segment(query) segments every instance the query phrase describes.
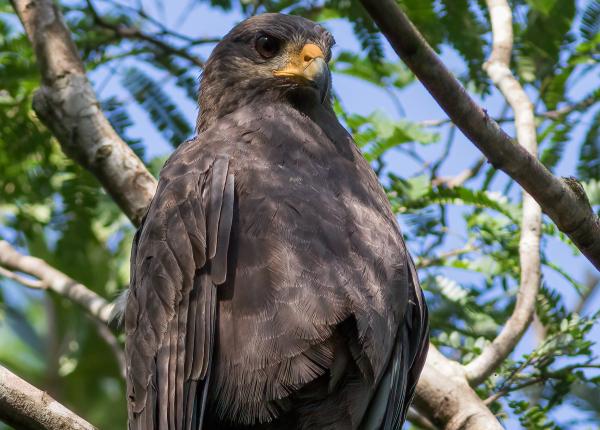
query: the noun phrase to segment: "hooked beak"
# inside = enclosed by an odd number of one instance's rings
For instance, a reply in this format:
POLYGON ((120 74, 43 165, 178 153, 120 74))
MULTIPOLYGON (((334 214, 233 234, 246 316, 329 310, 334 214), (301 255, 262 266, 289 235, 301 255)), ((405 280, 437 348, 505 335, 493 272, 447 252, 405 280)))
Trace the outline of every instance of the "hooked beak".
POLYGON ((273 71, 273 75, 277 77, 281 77, 297 81, 301 83, 315 87, 319 92, 321 104, 327 97, 330 90, 330 73, 322 51, 316 44, 306 44, 298 55, 294 56, 286 66, 282 69, 273 71))

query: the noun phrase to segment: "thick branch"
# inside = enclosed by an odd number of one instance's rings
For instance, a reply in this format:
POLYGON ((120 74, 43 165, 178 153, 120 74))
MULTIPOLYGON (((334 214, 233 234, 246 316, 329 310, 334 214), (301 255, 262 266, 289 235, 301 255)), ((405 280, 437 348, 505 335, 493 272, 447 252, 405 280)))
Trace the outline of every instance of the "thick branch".
POLYGON ((420 377, 414 403, 419 412, 423 414, 435 425, 446 430, 501 430, 502 426, 468 383, 462 365, 446 358, 434 347, 430 345, 426 364, 420 377))
POLYGON ((556 224, 560 230, 567 234, 584 255, 593 263, 596 268, 600 270, 600 220, 594 213, 581 186, 576 180, 555 177, 532 155, 523 147, 516 144, 470 97, 462 86, 448 70, 409 20, 393 0, 360 0, 378 25, 396 52, 410 68, 462 132, 484 153, 493 166, 504 171, 515 180, 533 197, 556 224))
POLYGON ((114 305, 103 298, 83 285, 77 282, 51 266, 39 258, 23 255, 16 250, 6 241, 0 241, 0 266, 15 271, 25 273, 39 279, 41 283, 40 287, 52 290, 58 294, 71 300, 79 305, 91 315, 98 320, 106 324, 109 322, 111 312, 114 305))
POLYGON ((139 223, 156 188, 156 181, 147 170, 142 162, 116 133, 102 113, 68 30, 57 7, 52 0, 10 0, 19 17, 34 48, 42 77, 42 86, 35 95, 33 105, 35 112, 59 141, 66 154, 75 159, 94 174, 134 224, 139 223))
POLYGON ((53 399, 46 393, 36 388, 0 365, 0 420, 18 429, 27 430, 61 430, 65 429, 80 430, 93 430, 95 427, 53 399))
MULTIPOLYGON (((535 303, 539 288, 541 271, 540 260, 541 209, 534 199, 527 193, 523 191, 523 209, 519 247, 520 267, 520 285, 514 311, 498 335, 491 344, 487 345, 479 356, 465 367, 467 378, 475 385, 482 382, 505 360, 515 347, 527 329, 535 312, 535 303)), ((509 68, 513 42, 512 21, 512 12, 507 0, 487 0, 492 25, 493 47, 489 60, 484 67, 491 79, 507 100, 515 113, 515 126, 518 141, 533 157, 537 156, 537 142, 535 121, 532 104, 524 90, 509 68)))

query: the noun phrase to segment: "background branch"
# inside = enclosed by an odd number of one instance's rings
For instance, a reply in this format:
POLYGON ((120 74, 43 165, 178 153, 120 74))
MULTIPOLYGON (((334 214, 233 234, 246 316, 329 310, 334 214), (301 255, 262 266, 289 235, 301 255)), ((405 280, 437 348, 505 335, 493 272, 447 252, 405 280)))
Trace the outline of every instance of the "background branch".
POLYGON ((573 178, 556 178, 532 155, 523 147, 515 143, 485 111, 474 102, 463 87, 444 65, 422 36, 393 0, 361 0, 361 2, 384 34, 396 52, 428 90, 452 120, 472 143, 478 147, 495 167, 504 171, 530 193, 561 230, 566 233, 583 254, 592 262, 596 268, 600 270, 600 220, 593 211, 581 185, 573 178))
POLYGON ((114 333, 107 327, 111 319, 111 315, 115 305, 51 266, 41 259, 21 254, 6 241, 0 241, 0 275, 5 276, 30 288, 43 289, 50 289, 62 297, 68 299, 82 307, 90 317, 99 336, 107 343, 114 355, 122 377, 125 378, 125 360, 122 348, 114 333), (27 278, 15 272, 21 272, 38 279, 27 278))
MULTIPOLYGON (((38 258, 21 254, 6 241, 0 241, 0 266, 10 270, 25 273, 39 279, 39 285, 40 287, 49 289, 81 306, 88 313, 95 318, 105 324, 109 322, 111 312, 114 305, 86 287, 54 268, 44 261, 38 258)), ((14 279, 21 283, 21 277, 14 279)), ((29 286, 27 282, 22 284, 29 286)))
POLYGON ((470 167, 465 169, 459 173, 455 176, 451 177, 435 177, 432 181, 432 185, 439 186, 444 186, 448 188, 454 188, 462 185, 466 182, 474 177, 478 174, 485 163, 485 158, 480 158, 470 167))
POLYGON ((48 395, 12 373, 0 365, 0 420, 21 430, 93 430, 95 427, 71 411, 48 395))
MULTIPOLYGON (((472 384, 477 385, 485 380, 511 353, 527 329, 535 312, 535 302, 539 290, 541 269, 540 262, 541 210, 537 203, 527 192, 523 192, 523 208, 519 246, 520 274, 520 285, 514 311, 496 338, 484 348, 481 354, 465 366, 467 377, 472 384)), ((518 142, 533 156, 537 156, 537 139, 533 105, 522 87, 510 70, 510 61, 513 43, 512 12, 507 0, 487 0, 492 27, 493 43, 491 56, 484 67, 491 79, 507 100, 515 113, 515 126, 518 142)))

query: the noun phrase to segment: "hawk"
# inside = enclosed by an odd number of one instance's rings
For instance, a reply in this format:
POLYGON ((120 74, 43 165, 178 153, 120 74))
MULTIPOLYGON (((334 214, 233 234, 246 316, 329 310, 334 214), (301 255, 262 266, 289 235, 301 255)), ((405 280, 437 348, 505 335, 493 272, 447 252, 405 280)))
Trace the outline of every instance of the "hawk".
POLYGON ((414 267, 395 218, 376 175, 334 113, 331 102, 331 77, 328 66, 334 41, 329 31, 304 18, 279 14, 266 14, 247 19, 231 30, 215 48, 205 66, 201 82, 197 136, 181 145, 163 166, 157 191, 133 242, 131 260, 131 286, 125 310, 128 415, 130 429, 401 429, 427 353, 428 335, 427 309, 414 267))

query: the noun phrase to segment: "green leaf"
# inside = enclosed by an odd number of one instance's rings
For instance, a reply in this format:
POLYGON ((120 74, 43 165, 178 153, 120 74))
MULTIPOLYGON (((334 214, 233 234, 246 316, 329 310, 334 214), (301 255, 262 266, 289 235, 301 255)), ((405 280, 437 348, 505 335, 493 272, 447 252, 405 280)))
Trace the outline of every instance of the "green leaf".
POLYGON ((600 179, 591 179, 587 182, 581 182, 582 185, 585 191, 589 201, 592 206, 596 206, 600 205, 600 179))
POLYGON ((483 64, 485 60, 484 48, 486 44, 484 37, 488 29, 487 23, 481 22, 478 15, 473 9, 474 2, 466 0, 442 0, 440 7, 441 18, 440 22, 444 27, 446 31, 446 39, 450 45, 454 47, 461 56, 467 65, 469 77, 476 86, 479 91, 486 90, 488 81, 487 76, 483 68, 483 64))
POLYGON ((123 85, 129 92, 132 96, 149 115, 154 125, 172 145, 177 146, 185 141, 192 133, 192 128, 178 108, 164 90, 161 85, 138 68, 130 67, 124 72, 122 81, 123 85))
POLYGON ((580 33, 582 38, 587 41, 592 41, 597 38, 600 31, 600 2, 592 0, 586 7, 582 15, 580 27, 580 33))
POLYGON ((366 158, 371 161, 383 155, 389 150, 405 143, 414 142, 424 145, 430 144, 436 142, 439 138, 438 134, 425 131, 424 129, 415 123, 401 119, 402 120, 393 120, 381 111, 376 111, 367 116, 363 116, 355 114, 347 116, 346 123, 353 133, 355 141, 361 147, 366 158))
POLYGON ((569 33, 575 14, 575 0, 545 1, 536 2, 538 7, 531 8, 527 13, 525 30, 516 36, 522 41, 517 47, 518 61, 527 63, 534 69, 534 77, 541 80, 554 74, 555 66, 562 46, 571 41, 572 37, 569 33))
POLYGON ((591 124, 587 131, 584 141, 582 143, 580 150, 580 155, 577 167, 578 178, 585 181, 597 180, 600 176, 600 110, 598 110, 594 116, 591 124))
POLYGON ((386 87, 393 86, 397 88, 403 88, 414 81, 414 75, 400 62, 393 63, 384 61, 380 63, 373 63, 368 59, 348 51, 342 51, 333 62, 331 71, 355 77, 366 81, 381 87, 386 87))

